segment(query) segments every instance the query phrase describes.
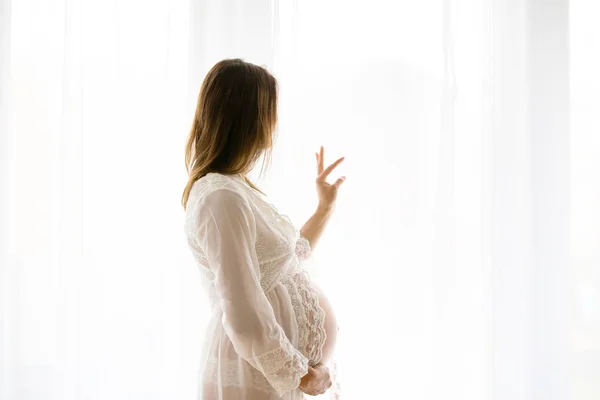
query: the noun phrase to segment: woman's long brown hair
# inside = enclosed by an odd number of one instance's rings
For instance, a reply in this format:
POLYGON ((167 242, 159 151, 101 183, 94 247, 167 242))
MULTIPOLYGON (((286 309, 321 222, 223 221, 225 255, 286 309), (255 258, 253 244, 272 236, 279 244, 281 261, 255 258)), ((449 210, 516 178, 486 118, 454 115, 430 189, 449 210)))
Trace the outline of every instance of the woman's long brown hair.
POLYGON ((210 172, 232 175, 243 175, 247 183, 255 189, 259 190, 244 176, 255 164, 261 155, 265 154, 265 160, 269 159, 273 141, 273 134, 277 121, 277 81, 266 69, 239 59, 228 59, 219 62, 208 73, 200 89, 194 120, 185 148, 185 163, 189 178, 182 195, 182 204, 185 210, 193 183, 210 172))

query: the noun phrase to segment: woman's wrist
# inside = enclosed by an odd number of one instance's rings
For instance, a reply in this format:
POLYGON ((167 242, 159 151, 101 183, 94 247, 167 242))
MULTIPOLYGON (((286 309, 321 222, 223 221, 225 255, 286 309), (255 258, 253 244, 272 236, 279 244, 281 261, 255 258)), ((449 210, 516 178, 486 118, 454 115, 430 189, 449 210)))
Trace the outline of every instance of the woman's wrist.
POLYGON ((323 204, 325 203, 319 203, 317 207, 316 215, 317 214, 321 214, 319 215, 327 216, 333 212, 335 208, 335 203, 323 204))
POLYGON ((314 374, 314 368, 313 368, 309 366, 307 374, 302 377, 300 383, 300 387, 306 387, 309 381, 313 378, 314 374))
POLYGON ((300 231, 301 235, 308 240, 311 250, 314 250, 315 247, 333 213, 334 209, 333 204, 319 203, 316 211, 303 226, 300 231))

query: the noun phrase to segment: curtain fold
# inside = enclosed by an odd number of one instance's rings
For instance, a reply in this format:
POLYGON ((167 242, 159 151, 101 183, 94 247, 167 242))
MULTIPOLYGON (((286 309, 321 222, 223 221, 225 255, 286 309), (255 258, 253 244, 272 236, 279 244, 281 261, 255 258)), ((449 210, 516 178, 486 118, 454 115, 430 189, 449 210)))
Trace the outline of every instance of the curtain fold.
POLYGON ((534 399, 564 399, 571 395, 571 383, 569 377, 569 322, 571 318, 570 295, 571 285, 570 255, 571 185, 570 82, 569 0, 554 0, 546 2, 529 1, 527 12, 529 24, 527 35, 527 44, 529 57, 527 74, 530 92, 528 108, 530 115, 528 128, 531 148, 530 158, 531 182, 531 261, 534 286, 532 291, 533 325, 533 340, 532 345, 533 373, 532 382, 534 399))
POLYGON ((0 325, 0 354, 2 354, 2 363, 0 367, 0 394, 6 398, 9 391, 8 380, 12 378, 12 374, 8 368, 13 356, 9 345, 14 339, 8 329, 8 321, 13 318, 10 313, 14 311, 14 307, 9 301, 8 290, 13 281, 12 277, 5 266, 9 264, 8 249, 8 238, 9 232, 7 224, 8 214, 7 183, 9 160, 9 137, 7 133, 9 128, 10 105, 10 90, 8 86, 9 79, 11 32, 10 16, 11 12, 11 0, 0 0, 0 7, 0 318, 2 325, 0 325))

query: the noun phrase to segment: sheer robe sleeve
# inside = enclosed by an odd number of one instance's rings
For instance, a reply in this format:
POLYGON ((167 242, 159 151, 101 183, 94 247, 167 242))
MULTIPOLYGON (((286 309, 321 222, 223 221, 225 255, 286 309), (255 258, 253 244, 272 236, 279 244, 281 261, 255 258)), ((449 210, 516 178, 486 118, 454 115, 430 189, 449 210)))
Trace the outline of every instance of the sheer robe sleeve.
POLYGON ((199 205, 197 238, 206 255, 209 266, 215 275, 215 287, 223 312, 222 322, 226 333, 230 339, 237 353, 263 374, 276 391, 281 395, 298 387, 302 376, 308 373, 308 360, 290 342, 276 319, 272 308, 260 284, 260 270, 255 250, 256 226, 253 213, 245 199, 235 192, 225 189, 219 189, 207 195, 199 205))
POLYGON ((309 258, 312 253, 312 249, 311 248, 310 243, 300 232, 297 240, 295 248, 295 252, 299 260, 304 260, 309 258))

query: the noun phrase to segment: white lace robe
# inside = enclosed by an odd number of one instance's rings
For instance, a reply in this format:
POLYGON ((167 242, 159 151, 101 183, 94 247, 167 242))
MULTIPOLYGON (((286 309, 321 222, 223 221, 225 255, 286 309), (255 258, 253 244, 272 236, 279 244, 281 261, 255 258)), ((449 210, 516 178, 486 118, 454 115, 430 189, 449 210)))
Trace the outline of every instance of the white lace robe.
POLYGON ((308 367, 320 362, 322 347, 326 337, 323 327, 324 313, 318 302, 318 295, 311 287, 308 275, 299 263, 310 254, 310 243, 303 238, 287 217, 283 216, 258 193, 247 185, 241 177, 210 173, 194 183, 188 201, 185 228, 189 245, 197 262, 212 309, 212 318, 206 330, 200 369, 199 399, 208 400, 303 399, 304 395, 298 388, 301 377, 307 373, 308 367))

